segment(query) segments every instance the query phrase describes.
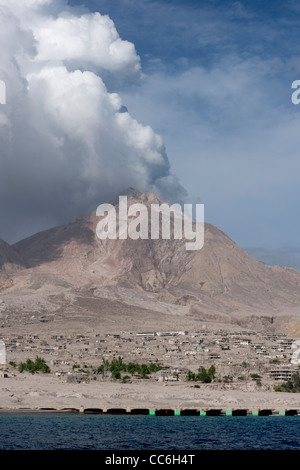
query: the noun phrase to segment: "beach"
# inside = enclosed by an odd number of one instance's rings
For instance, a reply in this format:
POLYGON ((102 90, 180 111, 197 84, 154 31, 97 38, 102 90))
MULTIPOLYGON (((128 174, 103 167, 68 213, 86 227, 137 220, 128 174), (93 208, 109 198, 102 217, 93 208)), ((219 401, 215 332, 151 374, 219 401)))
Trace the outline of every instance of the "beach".
POLYGON ((245 409, 250 412, 254 409, 279 411, 284 410, 296 410, 300 413, 300 395, 296 393, 291 393, 253 390, 245 391, 230 389, 215 389, 212 384, 201 384, 200 389, 184 382, 165 383, 144 380, 137 383, 123 383, 111 381, 92 381, 88 383, 68 383, 59 381, 56 377, 39 374, 31 374, 25 373, 9 378, 1 378, 0 383, 0 411, 23 411, 27 410, 36 411, 65 411, 72 410, 82 412, 89 409, 100 409, 104 411, 113 408, 120 408, 129 411, 133 409, 220 409, 225 410, 229 408, 238 410, 245 409))

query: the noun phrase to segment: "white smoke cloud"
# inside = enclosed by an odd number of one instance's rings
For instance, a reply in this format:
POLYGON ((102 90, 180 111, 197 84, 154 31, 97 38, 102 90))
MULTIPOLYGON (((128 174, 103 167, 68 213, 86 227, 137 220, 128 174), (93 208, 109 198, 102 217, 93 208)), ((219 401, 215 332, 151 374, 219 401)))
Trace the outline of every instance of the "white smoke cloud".
POLYGON ((40 27, 35 29, 35 37, 38 42, 38 49, 37 60, 42 61, 57 60, 70 61, 82 64, 83 59, 87 64, 89 62, 103 69, 116 72, 128 67, 134 71, 140 71, 140 62, 133 44, 120 38, 111 19, 106 16, 102 16, 98 13, 86 14, 79 17, 71 14, 66 14, 62 17, 54 18, 46 18, 40 27))
POLYGON ((77 10, 60 0, 0 0, 0 47, 3 52, 0 63, 0 79, 5 81, 7 89, 7 104, 0 107, 0 217, 1 221, 0 236, 9 241, 15 241, 38 230, 69 221, 78 215, 96 209, 99 203, 112 197, 127 186, 135 186, 142 190, 153 190, 163 197, 167 196, 180 201, 185 193, 175 177, 170 174, 170 167, 162 139, 151 127, 142 125, 127 112, 119 95, 108 91, 108 83, 126 83, 130 80, 139 80, 142 76, 140 61, 133 44, 120 38, 111 19, 100 14, 77 10))

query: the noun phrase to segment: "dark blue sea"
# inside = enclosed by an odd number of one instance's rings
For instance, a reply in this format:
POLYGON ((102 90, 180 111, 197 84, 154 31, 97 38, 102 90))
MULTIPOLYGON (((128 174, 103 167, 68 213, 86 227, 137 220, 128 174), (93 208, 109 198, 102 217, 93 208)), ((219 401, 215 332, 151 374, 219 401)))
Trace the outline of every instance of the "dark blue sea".
POLYGON ((217 450, 300 450, 300 416, 247 416, 243 417, 215 416, 158 416, 104 415, 9 413, 2 413, 0 417, 0 450, 122 450, 126 451, 135 450, 158 450, 169 451, 178 449, 182 451, 217 450))

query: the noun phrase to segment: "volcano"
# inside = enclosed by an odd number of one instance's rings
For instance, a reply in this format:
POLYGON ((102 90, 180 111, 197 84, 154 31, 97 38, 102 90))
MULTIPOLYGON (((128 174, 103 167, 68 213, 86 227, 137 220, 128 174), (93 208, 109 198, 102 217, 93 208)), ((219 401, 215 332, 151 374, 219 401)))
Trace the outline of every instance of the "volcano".
MULTIPOLYGON (((170 312, 203 321, 277 330, 287 329, 295 334, 300 328, 300 273, 294 269, 267 265, 257 260, 241 248, 223 232, 212 224, 204 223, 204 246, 201 250, 187 251, 185 239, 114 239, 99 240, 96 230, 99 219, 95 211, 88 216, 79 217, 72 223, 38 233, 11 246, 4 242, 0 243, 1 279, 9 277, 11 281, 9 289, 3 281, 0 295, 22 300, 31 298, 34 306, 34 299, 43 305, 43 312, 47 313, 49 304, 58 306, 58 297, 65 300, 64 306, 86 310, 95 308, 99 299, 116 302, 116 309, 123 305, 141 307, 141 316, 144 310, 159 312, 163 315, 170 312)), ((142 204, 149 208, 153 204, 162 204, 155 194, 136 191, 126 192, 129 204, 142 204)), ((118 211, 118 198, 111 203, 118 211)))

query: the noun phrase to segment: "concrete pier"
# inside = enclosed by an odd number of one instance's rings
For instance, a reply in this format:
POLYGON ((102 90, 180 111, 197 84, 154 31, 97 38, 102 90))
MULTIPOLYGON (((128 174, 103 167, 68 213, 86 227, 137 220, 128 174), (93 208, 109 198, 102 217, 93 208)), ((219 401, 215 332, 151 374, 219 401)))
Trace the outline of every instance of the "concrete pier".
POLYGON ((225 416, 229 417, 240 416, 300 416, 300 410, 293 409, 282 409, 278 410, 274 409, 260 409, 256 408, 252 409, 236 409, 228 408, 224 409, 206 408, 205 409, 201 408, 197 409, 193 408, 174 408, 176 409, 168 408, 116 408, 102 409, 92 408, 83 410, 84 413, 94 414, 129 415, 138 415, 161 416, 211 416, 225 416))
POLYGON ((82 407, 76 408, 64 408, 60 409, 56 408, 42 408, 36 409, 24 408, 20 408, 8 409, 0 408, 0 413, 69 413, 107 415, 133 415, 156 416, 197 416, 201 417, 222 416, 226 417, 245 416, 251 416, 255 417, 264 416, 300 416, 300 409, 261 409, 257 408, 249 409, 243 409, 227 408, 223 409, 211 408, 132 408, 86 408, 82 407))

